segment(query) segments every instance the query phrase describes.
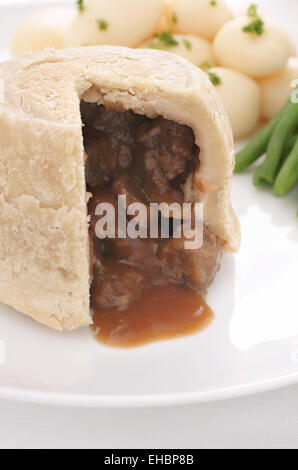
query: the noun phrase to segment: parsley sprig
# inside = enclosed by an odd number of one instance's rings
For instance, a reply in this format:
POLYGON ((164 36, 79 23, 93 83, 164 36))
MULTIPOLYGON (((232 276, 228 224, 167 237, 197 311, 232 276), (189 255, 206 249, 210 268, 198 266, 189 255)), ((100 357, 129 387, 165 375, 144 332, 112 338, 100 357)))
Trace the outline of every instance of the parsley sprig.
POLYGON ((216 72, 210 70, 213 66, 212 64, 207 61, 203 61, 199 67, 200 68, 205 72, 206 72, 209 77, 210 80, 214 86, 217 86, 221 84, 222 82, 221 78, 218 76, 216 72))
POLYGON ((209 77, 210 80, 214 86, 217 86, 221 84, 222 83, 221 79, 216 73, 209 70, 208 69, 207 73, 209 77))
POLYGON ((206 61, 205 61, 201 63, 199 67, 200 68, 205 71, 213 67, 213 66, 210 62, 206 61))
POLYGON ((108 24, 105 20, 101 19, 97 19, 96 22, 97 20, 98 27, 100 31, 106 31, 108 28, 108 24))
POLYGON ((164 45, 169 47, 174 46, 178 46, 179 44, 177 40, 175 39, 170 31, 165 31, 157 35, 157 37, 164 45))
POLYGON ((247 25, 242 28, 243 32, 257 34, 257 35, 261 35, 265 32, 264 26, 264 22, 260 16, 258 14, 257 8, 258 8, 256 4, 251 4, 248 8, 247 12, 247 16, 253 20, 247 25))
MULTIPOLYGON (((168 31, 165 31, 155 36, 156 37, 146 46, 152 49, 163 50, 173 47, 178 46, 179 42, 173 37, 172 33, 168 31)), ((185 47, 187 47, 186 44, 185 47)))
POLYGON ((258 17, 257 8, 258 8, 256 4, 251 4, 248 8, 247 12, 247 16, 250 17, 258 17))
POLYGON ((185 46, 187 50, 191 50, 192 48, 192 44, 190 40, 185 38, 181 41, 183 41, 183 43, 185 46))
POLYGON ((176 13, 173 13, 172 16, 171 20, 172 18, 172 22, 175 26, 178 22, 178 17, 176 13))
POLYGON ((264 23, 262 19, 261 18, 257 18, 246 26, 244 27, 243 28, 243 32, 250 33, 255 33, 258 35, 262 35, 264 32, 264 23))
MULTIPOLYGON (((148 46, 149 48, 162 50, 177 46, 179 46, 179 43, 175 38, 170 31, 165 31, 155 36, 157 37, 149 43, 148 46)), ((184 45, 187 50, 191 50, 192 48, 192 44, 190 40, 186 38, 181 39, 181 41, 184 45)))
POLYGON ((85 8, 84 1, 85 0, 77 0, 77 7, 79 11, 79 12, 83 12, 85 8))

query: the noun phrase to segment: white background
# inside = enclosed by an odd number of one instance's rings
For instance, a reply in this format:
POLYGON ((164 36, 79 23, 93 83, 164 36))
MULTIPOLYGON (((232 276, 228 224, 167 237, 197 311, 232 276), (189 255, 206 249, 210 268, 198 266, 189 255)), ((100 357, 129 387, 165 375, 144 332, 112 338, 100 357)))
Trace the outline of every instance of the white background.
POLYGON ((252 397, 195 406, 132 410, 126 409, 114 410, 110 409, 100 410, 50 407, 0 401, 0 448, 144 448, 288 448, 298 448, 298 385, 285 389, 252 397))
MULTIPOLYGON (((0 448, 164 448, 298 448, 298 385, 285 389, 260 395, 234 400, 182 407, 143 409, 87 409, 51 407, 4 401, 0 401, 0 448)), ((274 12, 283 6, 282 0, 270 1, 270 6, 274 12)), ((298 0, 293 0, 293 7, 298 0)))

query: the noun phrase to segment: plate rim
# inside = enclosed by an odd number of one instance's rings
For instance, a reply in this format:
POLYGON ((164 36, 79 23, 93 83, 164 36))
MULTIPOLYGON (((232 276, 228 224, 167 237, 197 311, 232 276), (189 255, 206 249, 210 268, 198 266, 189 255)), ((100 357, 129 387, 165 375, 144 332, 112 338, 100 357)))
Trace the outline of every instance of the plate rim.
POLYGON ((165 394, 139 395, 116 396, 110 395, 93 395, 50 392, 34 390, 28 390, 6 387, 0 387, 0 399, 34 404, 70 407, 93 408, 142 408, 190 405, 220 401, 244 397, 273 391, 293 385, 298 384, 298 372, 294 372, 280 377, 251 383, 243 385, 221 388, 214 390, 203 391, 187 393, 165 394))

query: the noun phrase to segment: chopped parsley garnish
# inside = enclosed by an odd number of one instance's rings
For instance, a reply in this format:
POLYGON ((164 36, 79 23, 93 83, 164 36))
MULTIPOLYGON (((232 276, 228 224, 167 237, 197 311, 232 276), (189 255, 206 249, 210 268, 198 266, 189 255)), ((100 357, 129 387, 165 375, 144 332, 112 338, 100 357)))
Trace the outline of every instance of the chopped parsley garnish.
POLYGON ((105 20, 101 19, 97 19, 97 23, 100 30, 102 31, 106 31, 108 28, 108 24, 105 20))
POLYGON ((216 6, 217 5, 217 1, 215 0, 211 0, 210 3, 211 6, 216 6))
POLYGON ((248 8, 247 12, 247 16, 250 17, 258 17, 257 8, 259 7, 255 4, 251 4, 248 8))
POLYGON ((255 20, 250 23, 246 26, 243 27, 243 32, 250 33, 255 33, 258 35, 262 35, 264 32, 264 23, 262 19, 260 18, 256 18, 255 20))
MULTIPOLYGON (((147 46, 148 47, 152 49, 164 50, 179 45, 179 42, 173 37, 172 33, 168 31, 165 31, 160 34, 156 35, 156 38, 149 42, 147 46)), ((186 44, 185 47, 187 47, 186 44)))
POLYGON ((148 43, 146 47, 150 48, 151 49, 163 50, 165 46, 164 46, 158 38, 155 39, 148 43))
POLYGON ((258 8, 256 4, 251 4, 248 9, 247 12, 247 16, 254 19, 250 23, 242 28, 243 32, 249 33, 253 33, 258 35, 262 35, 264 32, 264 22, 260 16, 258 14, 257 8, 258 8))
POLYGON ((175 39, 170 31, 165 31, 160 34, 157 35, 157 38, 168 47, 177 46, 179 45, 178 41, 175 39))
POLYGON ((199 67, 200 68, 205 71, 211 68, 212 68, 213 65, 207 61, 205 61, 201 63, 199 67))
POLYGON ((178 23, 178 18, 175 12, 174 14, 173 12, 172 17, 172 22, 174 25, 178 23))
POLYGON ((205 61, 198 67, 200 68, 205 72, 206 72, 209 77, 210 80, 214 86, 217 86, 221 84, 222 82, 220 77, 214 72, 210 71, 210 70, 213 66, 212 64, 207 61, 205 61))
POLYGON ((221 84, 222 82, 221 83, 221 78, 214 72, 208 71, 207 73, 209 77, 209 78, 214 86, 217 86, 221 84))
POLYGON ((84 0, 77 0, 77 3, 76 1, 78 9, 80 12, 84 11, 85 7, 84 2, 84 0))
POLYGON ((186 49, 191 50, 192 48, 192 44, 190 40, 184 38, 183 40, 184 46, 185 44, 186 49))

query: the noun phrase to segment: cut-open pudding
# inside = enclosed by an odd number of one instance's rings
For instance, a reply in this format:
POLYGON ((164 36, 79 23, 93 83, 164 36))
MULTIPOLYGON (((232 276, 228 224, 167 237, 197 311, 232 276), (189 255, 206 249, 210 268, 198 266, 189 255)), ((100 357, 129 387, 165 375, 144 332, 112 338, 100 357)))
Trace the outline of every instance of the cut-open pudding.
POLYGON ((94 315, 95 327, 106 341, 109 331, 127 321, 126 328, 134 324, 134 333, 147 340, 138 319, 146 316, 147 329, 159 329, 162 337, 170 333, 169 329, 157 326, 159 310, 167 313, 166 324, 173 326, 172 332, 188 332, 192 328, 186 313, 202 308, 207 318, 210 312, 198 294, 204 293, 218 271, 222 252, 238 250, 240 236, 239 225, 230 204, 230 181, 233 169, 233 145, 230 126, 215 92, 204 73, 179 57, 158 51, 105 47, 93 47, 35 53, 0 66, 0 274, 0 300, 41 322, 57 329, 71 329, 91 323, 90 304, 94 315), (118 214, 117 197, 125 195, 127 204, 141 203, 148 207, 150 203, 202 203, 204 207, 203 245, 200 249, 186 250, 183 238, 173 238, 175 217, 170 220, 170 238, 114 238, 100 239, 94 232, 99 217, 94 211, 100 202, 110 203, 118 214), (175 312, 181 313, 179 323, 175 312))

